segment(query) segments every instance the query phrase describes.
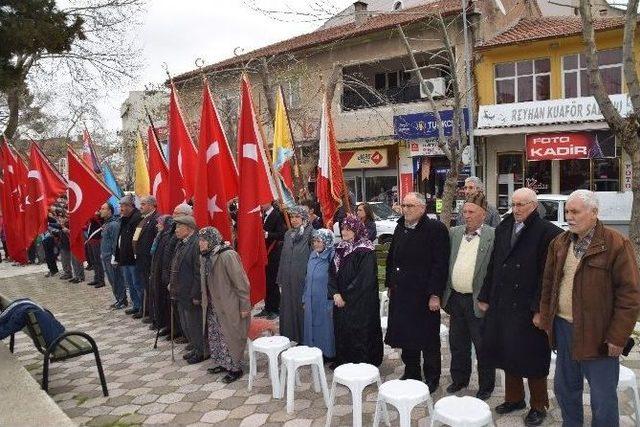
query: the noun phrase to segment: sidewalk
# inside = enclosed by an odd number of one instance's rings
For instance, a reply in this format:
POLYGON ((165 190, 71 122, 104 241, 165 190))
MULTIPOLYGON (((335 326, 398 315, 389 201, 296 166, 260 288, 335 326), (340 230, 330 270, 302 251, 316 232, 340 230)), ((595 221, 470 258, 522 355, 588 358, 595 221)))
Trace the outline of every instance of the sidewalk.
MULTIPOLYGON (((247 376, 229 386, 219 381, 222 375, 207 374, 208 363, 189 366, 181 358, 184 345, 176 345, 176 363, 171 363, 169 342, 161 339, 158 350, 152 349, 155 335, 145 324, 124 315, 122 311, 112 311, 107 308, 112 301, 110 287, 95 289, 84 284, 74 284, 54 278, 44 278, 44 268, 38 273, 22 274, 32 267, 10 267, 0 262, 0 293, 13 298, 27 296, 43 304, 55 313, 67 328, 80 330, 91 334, 97 341, 103 361, 110 394, 108 398, 102 397, 93 358, 88 356, 51 365, 50 394, 64 412, 76 423, 91 426, 155 424, 204 426, 209 425, 232 426, 324 426, 326 410, 320 394, 315 393, 310 385, 309 370, 302 370, 303 387, 296 390, 295 414, 286 414, 286 401, 272 399, 265 358, 258 359, 258 378, 251 393, 247 389, 247 376)), ((41 378, 42 358, 27 337, 17 334, 16 356, 37 380, 41 378)), ((339 387, 332 426, 351 426, 351 398, 346 388, 339 387)), ((384 360, 380 370, 384 380, 399 378, 403 371, 398 352, 386 347, 384 360)), ((376 395, 375 386, 365 389, 363 425, 371 425, 376 395)), ((443 396, 443 390, 450 382, 448 371, 450 360, 447 344, 443 342, 443 373, 439 390, 434 396, 434 401, 443 396)), ((524 410, 508 416, 495 417, 497 426, 523 426, 524 410)), ((413 411, 413 422, 421 426, 430 425, 426 410, 422 404, 413 411)), ((640 375, 640 354, 637 347, 623 363, 640 375)), ((550 414, 545 425, 560 425, 559 409, 552 396, 550 414)), ((504 393, 498 382, 494 396, 487 402, 492 408, 503 401, 504 393)), ((477 380, 474 373, 468 394, 474 394, 477 389, 477 380)), ((625 396, 620 402, 625 414, 632 413, 625 396)), ((622 416, 621 425, 634 425, 630 417, 622 416)), ((390 411, 392 420, 397 424, 397 412, 390 411)), ((331 383, 331 371, 327 370, 327 380, 331 383)), ((92 278, 92 272, 87 272, 88 281, 92 278)), ((590 399, 585 395, 587 406, 590 399)))

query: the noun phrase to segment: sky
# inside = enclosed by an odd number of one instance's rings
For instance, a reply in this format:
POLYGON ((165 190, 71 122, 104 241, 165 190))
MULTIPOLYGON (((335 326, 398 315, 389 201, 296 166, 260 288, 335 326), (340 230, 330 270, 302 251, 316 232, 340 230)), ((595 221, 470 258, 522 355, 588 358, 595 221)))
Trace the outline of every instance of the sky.
MULTIPOLYGON (((142 48, 145 64, 137 83, 116 91, 99 106, 106 127, 114 130, 121 129, 120 106, 131 90, 144 90, 145 84, 162 82, 167 78, 162 63, 166 63, 173 76, 196 68, 195 63, 196 58, 202 58, 205 64, 211 64, 233 56, 234 50, 239 47, 245 52, 298 35, 313 31, 321 25, 321 21, 305 22, 310 20, 300 15, 284 19, 288 22, 277 21, 261 12, 253 10, 248 3, 252 0, 182 0, 178 2, 166 0, 148 0, 147 12, 141 28, 132 29, 130 36, 138 39, 142 48)), ((254 0, 257 6, 280 10, 308 10, 308 0, 254 0)), ((348 6, 353 1, 345 0, 323 0, 328 9, 336 11, 348 6)))

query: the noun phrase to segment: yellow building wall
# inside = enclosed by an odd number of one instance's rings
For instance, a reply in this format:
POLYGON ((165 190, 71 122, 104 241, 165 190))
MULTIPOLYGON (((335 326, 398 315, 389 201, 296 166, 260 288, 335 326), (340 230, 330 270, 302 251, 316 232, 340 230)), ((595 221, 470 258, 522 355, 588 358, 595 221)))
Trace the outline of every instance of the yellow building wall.
MULTIPOLYGON (((531 42, 520 43, 479 51, 479 58, 476 62, 475 73, 478 101, 478 105, 488 105, 495 104, 495 94, 494 73, 495 65, 499 63, 550 57, 551 73, 551 99, 562 99, 562 56, 584 53, 584 46, 581 36, 568 37, 531 42)), ((596 42, 599 49, 603 50, 621 47, 623 36, 622 29, 596 33, 596 42)), ((635 46, 636 56, 640 59, 640 35, 636 40, 635 46)), ((640 63, 637 69, 640 73, 640 63)))

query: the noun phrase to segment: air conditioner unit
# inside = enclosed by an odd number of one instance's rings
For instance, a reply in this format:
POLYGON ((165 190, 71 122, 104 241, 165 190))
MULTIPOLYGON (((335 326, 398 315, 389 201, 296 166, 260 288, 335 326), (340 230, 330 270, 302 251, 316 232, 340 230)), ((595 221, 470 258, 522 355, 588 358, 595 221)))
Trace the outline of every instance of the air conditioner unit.
MULTIPOLYGON (((438 98, 446 96, 446 87, 445 80, 442 76, 437 78, 433 78, 425 80, 426 85, 430 91, 433 98, 438 98)), ((420 85, 420 98, 428 98, 428 95, 423 86, 424 85, 420 85)))

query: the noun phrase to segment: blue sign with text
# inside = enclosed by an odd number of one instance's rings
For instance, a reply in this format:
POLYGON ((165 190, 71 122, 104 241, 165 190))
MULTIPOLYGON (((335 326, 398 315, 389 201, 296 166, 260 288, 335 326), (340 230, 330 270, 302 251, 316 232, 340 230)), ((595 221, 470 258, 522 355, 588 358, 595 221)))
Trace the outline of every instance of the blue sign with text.
MULTIPOLYGON (((413 114, 394 116, 394 130, 396 138, 406 140, 438 138, 438 131, 435 113, 417 113, 413 114)), ((439 112, 443 123, 445 136, 451 136, 453 128, 453 122, 454 110, 444 110, 439 112)), ((468 131, 469 123, 468 109, 464 107, 463 112, 465 125, 465 130, 468 131)))

